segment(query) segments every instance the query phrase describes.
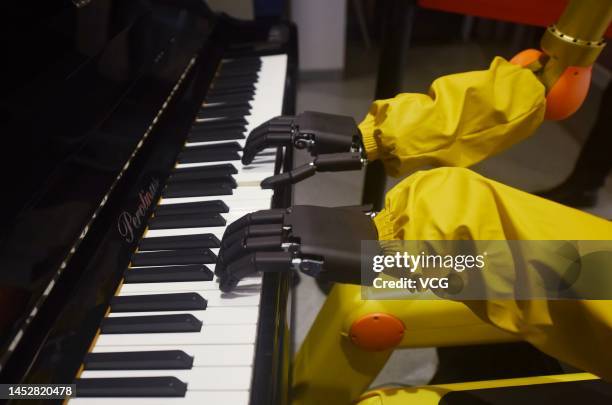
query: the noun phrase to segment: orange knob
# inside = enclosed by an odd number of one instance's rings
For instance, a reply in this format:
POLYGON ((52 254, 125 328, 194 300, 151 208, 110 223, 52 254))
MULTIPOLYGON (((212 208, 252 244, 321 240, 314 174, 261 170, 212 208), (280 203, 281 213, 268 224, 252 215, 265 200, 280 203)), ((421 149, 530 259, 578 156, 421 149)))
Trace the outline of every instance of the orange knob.
POLYGON ((399 345, 403 338, 405 329, 403 322, 391 315, 383 313, 370 313, 362 316, 353 322, 350 329, 350 338, 353 343, 364 350, 369 351, 383 351, 391 349, 399 345))

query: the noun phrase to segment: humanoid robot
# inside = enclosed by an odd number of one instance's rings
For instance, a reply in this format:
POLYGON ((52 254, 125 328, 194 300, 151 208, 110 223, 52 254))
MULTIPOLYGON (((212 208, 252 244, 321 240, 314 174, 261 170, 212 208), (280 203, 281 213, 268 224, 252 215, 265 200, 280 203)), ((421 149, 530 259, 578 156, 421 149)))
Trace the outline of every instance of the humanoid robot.
MULTIPOLYGON (((612 0, 572 0, 557 23, 548 28, 541 41, 542 50, 525 50, 509 61, 495 57, 488 70, 444 76, 434 81, 428 94, 401 94, 391 99, 374 101, 366 118, 357 126, 351 118, 311 112, 292 117, 277 117, 250 133, 242 159, 247 165, 259 151, 272 146, 306 148, 314 157, 311 163, 263 181, 264 189, 297 182, 320 171, 353 170, 380 158, 388 174, 399 177, 425 165, 444 166, 408 176, 386 195, 385 209, 375 214, 366 207, 336 207, 295 206, 284 210, 268 210, 249 214, 228 227, 223 239, 216 268, 222 291, 234 290, 242 278, 259 271, 286 271, 287 267, 321 279, 337 282, 297 357, 294 374, 296 404, 349 403, 359 398, 396 347, 435 346, 525 340, 549 355, 608 380, 612 378, 612 352, 608 347, 612 332, 612 300, 489 300, 455 301, 446 300, 362 301, 360 255, 362 240, 612 240, 612 222, 602 219, 489 180, 465 168, 501 151, 532 134, 545 119, 564 119, 577 111, 588 93, 592 66, 604 45, 603 34, 612 19, 612 0)), ((379 394, 375 403, 399 403, 400 391, 391 395, 379 394)), ((576 379, 596 378, 588 373, 576 379)), ((516 279, 507 278, 508 289, 516 279)))

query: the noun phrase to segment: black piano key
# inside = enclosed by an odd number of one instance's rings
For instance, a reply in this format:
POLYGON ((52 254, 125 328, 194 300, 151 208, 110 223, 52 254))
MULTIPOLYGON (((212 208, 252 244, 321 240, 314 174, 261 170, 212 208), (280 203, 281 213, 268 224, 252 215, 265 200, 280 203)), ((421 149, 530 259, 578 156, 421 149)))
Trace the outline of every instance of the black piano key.
POLYGON ((193 357, 181 350, 167 350, 163 351, 115 352, 87 353, 84 360, 84 370, 168 370, 191 369, 193 366, 193 357))
POLYGON ((201 110, 213 111, 217 111, 222 110, 229 108, 252 108, 251 103, 247 102, 234 102, 236 103, 214 104, 209 104, 205 103, 201 105, 201 110))
MULTIPOLYGON (((194 197, 207 196, 215 196, 232 195, 234 187, 229 183, 224 183, 200 184, 196 181, 192 182, 188 181, 182 181, 167 185, 162 194, 163 197, 168 198, 194 197)), ((199 162, 200 160, 193 160, 199 162)))
POLYGON ((262 66, 262 62, 260 58, 235 58, 237 59, 226 60, 222 61, 219 68, 222 70, 234 69, 241 70, 254 69, 258 69, 262 66))
POLYGON ((153 294, 139 295, 115 296, 111 298, 110 306, 112 312, 133 312, 172 311, 205 310, 207 306, 207 302, 202 296, 194 292, 192 293, 153 294))
POLYGON ((196 146, 184 148, 179 154, 176 160, 180 163, 190 163, 213 162, 228 160, 239 160, 240 156, 238 153, 242 148, 238 142, 228 142, 219 144, 196 146))
POLYGON ((246 90, 254 90, 255 86, 253 81, 242 78, 239 79, 237 78, 232 79, 227 79, 215 80, 211 85, 210 89, 215 91, 229 89, 233 89, 242 88, 246 90))
POLYGON ((230 92, 239 92, 254 91, 255 87, 254 83, 250 82, 242 82, 238 81, 234 82, 229 81, 219 84, 213 83, 209 91, 210 94, 214 94, 215 92, 219 93, 230 92))
POLYGON ((237 117, 244 117, 250 114, 251 108, 228 108, 223 110, 211 111, 207 111, 206 109, 202 109, 198 112, 196 116, 198 119, 202 119, 222 117, 230 118, 237 117))
POLYGON ((195 131, 190 133, 187 138, 188 143, 204 142, 219 141, 224 141, 239 140, 247 138, 245 137, 244 130, 241 129, 237 130, 225 130, 203 131, 195 131))
POLYGON ((218 70, 218 74, 222 74, 230 72, 257 72, 261 70, 261 60, 260 62, 246 63, 245 62, 239 63, 241 62, 224 63, 220 66, 218 70))
POLYGON ((205 103, 201 105, 198 111, 201 113, 206 112, 211 114, 214 113, 220 113, 227 110, 250 110, 252 107, 250 102, 246 101, 241 102, 225 104, 214 104, 210 105, 205 103))
POLYGON ((211 177, 205 174, 200 179, 198 176, 199 172, 194 171, 189 173, 189 175, 180 175, 172 176, 167 183, 169 187, 177 187, 182 185, 191 188, 201 189, 206 188, 236 188, 237 184, 236 180, 231 175, 227 176, 211 177))
POLYGON ((206 96, 206 103, 228 103, 239 102, 252 101, 254 98, 254 94, 251 92, 243 94, 218 96, 206 96))
MULTIPOLYGON (((202 187, 208 186, 213 187, 219 187, 220 185, 224 185, 230 188, 237 188, 237 183, 232 175, 222 175, 213 177, 204 170, 193 170, 195 171, 183 172, 176 172, 171 175, 167 183, 169 185, 173 186, 180 183, 193 182, 197 182, 202 187)), ((198 168, 202 169, 205 167, 200 167, 198 168)))
POLYGON ((255 82, 245 82, 241 80, 234 80, 236 81, 229 80, 225 80, 219 84, 215 83, 211 84, 207 94, 211 94, 217 93, 222 94, 225 92, 242 92, 255 91, 255 82))
POLYGON ((229 74, 236 73, 246 74, 250 74, 257 73, 261 71, 261 64, 255 64, 251 65, 241 65, 243 66, 235 65, 225 65, 221 66, 217 72, 216 77, 225 77, 229 74))
POLYGON ((159 266, 189 264, 213 264, 217 261, 215 255, 207 248, 203 248, 201 249, 183 249, 172 251, 140 252, 133 254, 131 263, 133 267, 159 266))
POLYGON ((256 64, 261 64, 261 58, 257 56, 239 56, 234 58, 226 58, 221 61, 221 66, 229 66, 227 65, 233 66, 237 65, 240 66, 256 64))
POLYGON ((195 142, 191 139, 197 138, 199 141, 206 142, 214 141, 216 137, 224 137, 230 135, 236 136, 241 135, 243 139, 246 134, 246 126, 234 125, 236 126, 232 126, 213 128, 202 128, 194 126, 189 132, 187 142, 195 142))
MULTIPOLYGON (((174 204, 165 204, 157 206, 155 212, 155 216, 199 213, 225 213, 229 212, 228 206, 221 200, 216 200, 212 201, 208 201, 174 204)), ((145 238, 149 240, 153 238, 145 238)))
POLYGON ((223 164, 211 165, 203 167, 198 167, 182 168, 176 169, 172 172, 172 176, 178 176, 184 180, 190 179, 188 173, 194 173, 194 179, 203 179, 208 175, 209 178, 224 177, 230 175, 237 174, 237 170, 234 165, 228 163, 223 164))
POLYGON ((188 147, 182 150, 183 152, 194 151, 216 151, 214 152, 223 151, 239 151, 243 149, 238 142, 227 142, 223 143, 208 145, 203 145, 188 147))
POLYGON ((202 322, 194 316, 190 314, 175 314, 171 315, 130 316, 120 317, 112 317, 104 318, 101 324, 100 330, 102 334, 129 334, 152 333, 177 333, 200 332, 202 326, 202 322))
POLYGON ((246 87, 241 87, 222 89, 217 89, 219 90, 213 88, 208 91, 207 95, 211 97, 219 96, 242 95, 247 95, 249 94, 254 95, 255 90, 254 87, 244 86, 246 87))
POLYGON ((218 213, 198 213, 194 214, 187 214, 155 216, 149 220, 148 226, 150 230, 163 229, 190 228, 224 226, 226 223, 225 219, 218 213))
POLYGON ((234 58, 228 58, 222 61, 219 68, 237 68, 254 67, 261 66, 262 62, 261 58, 257 57, 243 57, 239 56, 234 58))
MULTIPOLYGON (((193 142, 192 139, 196 138, 202 142, 209 142, 217 139, 214 138, 218 136, 224 137, 228 134, 236 135, 242 135, 242 139, 246 134, 246 127, 234 126, 226 126, 228 127, 210 128, 206 128, 193 127, 190 131, 188 135, 187 142, 193 142), (219 133, 222 135, 217 135, 219 133)), ((200 146, 201 145, 191 145, 186 147, 189 148, 200 146)))
POLYGON ((136 377, 114 378, 83 378, 75 380, 77 397, 184 397, 187 389, 187 384, 174 377, 136 377))
MULTIPOLYGON (((213 80, 212 85, 216 85, 220 83, 242 83, 240 84, 249 83, 255 83, 258 79, 260 68, 257 69, 250 72, 245 72, 245 74, 241 76, 235 77, 237 76, 225 76, 222 74, 217 74, 213 80)), ((232 69, 226 71, 226 73, 232 73, 232 69)))
POLYGON ((232 118, 227 118, 214 120, 202 121, 198 121, 194 122, 192 129, 202 130, 200 131, 206 130, 221 129, 234 128, 238 126, 242 126, 246 127, 247 123, 246 119, 243 117, 236 117, 232 118))
POLYGON ((235 84, 243 86, 245 85, 254 84, 258 82, 260 77, 260 67, 255 69, 223 69, 218 72, 213 81, 211 85, 211 89, 220 84, 223 85, 230 85, 235 84))
POLYGON ((256 70, 246 70, 244 71, 228 69, 229 70, 222 70, 217 73, 215 80, 229 80, 237 78, 250 78, 253 82, 257 82, 259 78, 259 73, 258 73, 260 69, 256 70))
POLYGON ((180 249, 207 248, 217 248, 221 245, 219 240, 214 234, 194 234, 192 235, 182 235, 145 238, 140 241, 138 248, 139 251, 177 250, 180 249))
POLYGON ((231 58, 227 57, 221 61, 219 67, 225 67, 232 66, 230 67, 251 66, 258 66, 262 64, 262 60, 261 57, 255 56, 236 55, 231 58))
POLYGON ((246 65, 242 66, 234 65, 221 65, 217 71, 214 79, 217 80, 220 78, 225 78, 230 77, 233 75, 238 75, 251 76, 260 73, 261 69, 261 64, 250 65, 252 66, 246 65))
POLYGON ((220 100, 233 101, 231 102, 240 101, 250 101, 254 95, 254 91, 227 92, 224 93, 209 91, 207 95, 206 100, 210 102, 221 102, 220 100), (218 101, 211 101, 215 99, 218 101))
MULTIPOLYGON (((216 151, 214 150, 197 150, 185 150, 178 155, 177 160, 180 163, 201 163, 208 162, 231 161, 240 160, 240 156, 237 151, 221 150, 216 151)), ((220 194, 207 194, 210 195, 222 195, 220 194)))
POLYGON ((258 81, 258 73, 251 73, 253 74, 246 75, 229 77, 219 76, 216 77, 212 85, 215 88, 231 86, 232 85, 237 85, 241 86, 244 85, 253 84, 258 81))
POLYGON ((189 132, 189 135, 199 133, 206 133, 211 134, 216 131, 233 132, 239 132, 244 134, 246 131, 246 123, 238 123, 234 124, 232 123, 224 125, 210 126, 207 127, 205 122, 195 122, 189 132))
POLYGON ((154 283, 177 282, 206 281, 211 281, 215 278, 213 272, 207 267, 203 265, 187 265, 183 266, 167 266, 157 267, 135 268, 131 268, 126 271, 124 278, 124 283, 154 283))
POLYGON ((236 180, 230 175, 213 177, 202 171, 194 171, 187 174, 179 174, 171 176, 167 184, 174 186, 180 183, 182 184, 187 183, 193 183, 200 188, 205 187, 219 187, 222 185, 231 188, 236 188, 237 186, 236 180), (197 176, 202 173, 202 178, 197 176))

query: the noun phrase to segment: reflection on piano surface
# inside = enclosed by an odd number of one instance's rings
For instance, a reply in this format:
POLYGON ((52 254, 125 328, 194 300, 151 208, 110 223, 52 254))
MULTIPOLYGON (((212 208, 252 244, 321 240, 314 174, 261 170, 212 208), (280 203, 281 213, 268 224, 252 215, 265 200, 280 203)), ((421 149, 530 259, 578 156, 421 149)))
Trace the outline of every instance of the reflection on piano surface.
MULTIPOLYGON (((93 0, 80 2, 50 1, 38 9, 16 6, 7 14, 7 28, 16 39, 5 47, 9 58, 2 97, 3 134, 10 134, 9 150, 29 150, 27 162, 21 162, 22 175, 5 206, 0 247, 0 374, 3 382, 77 384, 77 396, 69 403, 196 403, 269 404, 286 402, 288 387, 288 273, 259 275, 231 294, 221 293, 214 278, 216 254, 225 225, 252 210, 289 205, 290 189, 272 192, 259 188, 261 179, 291 166, 291 151, 268 150, 247 168, 239 161, 247 132, 276 115, 293 113, 295 94, 296 36, 294 27, 284 22, 245 22, 214 14, 199 1, 149 1, 93 0)), ((12 162, 4 161, 4 173, 11 173, 12 162)))

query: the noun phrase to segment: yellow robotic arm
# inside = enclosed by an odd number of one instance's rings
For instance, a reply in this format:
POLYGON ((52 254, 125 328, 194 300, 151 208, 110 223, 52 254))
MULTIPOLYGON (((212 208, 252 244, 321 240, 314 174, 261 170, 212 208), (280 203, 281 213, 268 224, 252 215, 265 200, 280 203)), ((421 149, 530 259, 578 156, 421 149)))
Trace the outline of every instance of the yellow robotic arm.
POLYGON ((428 94, 402 93, 391 99, 374 101, 366 118, 359 125, 368 160, 382 159, 387 173, 393 176, 401 176, 423 165, 467 167, 499 152, 532 134, 544 119, 563 119, 574 113, 586 98, 591 79, 591 68, 605 44, 602 36, 612 19, 612 0, 572 0, 557 23, 549 27, 542 38, 541 51, 532 49, 521 52, 509 62, 495 57, 488 70, 462 73, 441 77, 433 82, 428 94))
MULTIPOLYGON (((612 2, 608 0, 573 0, 557 24, 548 29, 542 41, 542 51, 531 51, 518 55, 511 63, 497 57, 488 70, 441 77, 432 84, 429 94, 401 94, 392 99, 375 101, 360 127, 369 160, 382 159, 388 174, 400 176, 424 164, 469 166, 504 149, 531 134, 545 118, 560 119, 574 112, 583 101, 590 81, 590 68, 603 46, 602 36, 612 17, 612 2)), ((612 335, 612 302, 604 300, 547 301, 543 300, 489 300, 458 302, 439 300, 368 301, 362 299, 361 287, 336 284, 297 355, 294 373, 294 404, 351 403, 368 387, 396 347, 428 347, 526 340, 554 357, 607 379, 612 379, 612 355, 608 343, 612 335)), ((550 202, 492 181, 463 168, 442 168, 413 174, 387 194, 385 209, 374 219, 381 239, 430 240, 476 239, 559 240, 612 240, 612 222, 550 202)), ((410 398, 393 391, 397 404, 410 398)))
MULTIPOLYGON (((612 354, 608 343, 612 335, 612 302, 608 300, 530 300, 497 299, 464 301, 413 299, 381 300, 364 300, 361 286, 337 284, 331 292, 297 355, 294 372, 294 404, 306 405, 324 403, 347 404, 357 399, 370 384, 384 365, 393 350, 400 347, 438 347, 526 340, 544 352, 567 363, 612 381, 612 354)), ((564 240, 612 240, 612 222, 541 198, 488 179, 464 168, 438 168, 413 174, 394 187, 386 196, 385 207, 374 219, 380 239, 387 240, 564 240)), ((515 280, 509 276, 504 282, 510 290, 515 280)), ((517 272, 517 277, 527 277, 531 275, 517 272)))
POLYGON ((381 159, 388 175, 401 176, 422 165, 470 166, 502 150, 527 137, 537 129, 543 120, 546 106, 544 87, 531 71, 508 62, 499 57, 494 59, 488 70, 468 72, 441 77, 434 81, 428 94, 410 93, 401 94, 391 99, 374 101, 365 119, 359 126, 368 160, 381 159))

